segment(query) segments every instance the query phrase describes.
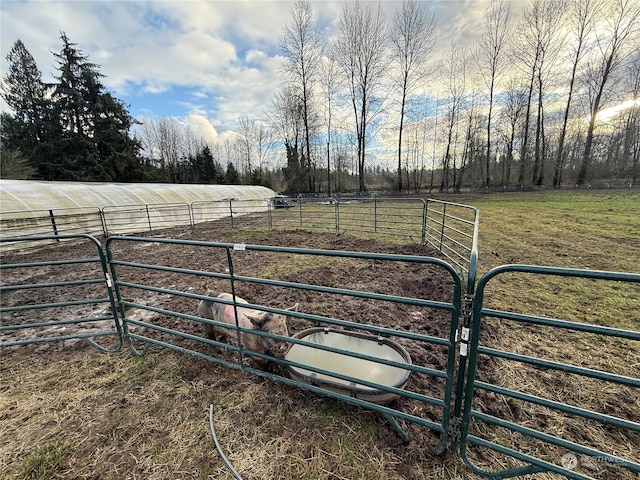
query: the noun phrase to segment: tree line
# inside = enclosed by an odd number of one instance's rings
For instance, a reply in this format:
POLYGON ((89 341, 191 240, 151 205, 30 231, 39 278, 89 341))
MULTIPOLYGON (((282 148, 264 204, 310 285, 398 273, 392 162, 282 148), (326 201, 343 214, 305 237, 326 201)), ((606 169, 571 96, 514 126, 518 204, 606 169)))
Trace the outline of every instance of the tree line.
POLYGON ((286 60, 283 69, 286 80, 273 101, 270 118, 286 148, 288 166, 300 173, 299 186, 306 182, 312 191, 319 176, 314 173, 321 164, 327 175, 345 153, 356 158, 359 190, 366 190, 365 169, 383 156, 396 159, 394 191, 415 190, 459 191, 463 185, 516 187, 578 185, 613 179, 635 185, 640 184, 640 3, 636 0, 529 0, 518 18, 508 0, 492 0, 485 12, 483 30, 473 45, 442 41, 449 35, 439 30, 432 3, 409 0, 400 3, 388 21, 380 3, 348 2, 339 17, 337 34, 327 39, 319 33, 309 1, 296 0, 280 43, 286 60), (620 106, 618 114, 610 114, 609 107, 620 106))
MULTIPOLYGON (((53 83, 45 83, 33 57, 20 40, 16 40, 7 57, 9 68, 3 80, 2 96, 14 112, 1 114, 1 149, 0 178, 86 181, 204 183, 241 184, 243 179, 233 163, 222 166, 212 153, 210 146, 200 140, 194 149, 172 161, 168 156, 170 148, 157 152, 154 145, 143 145, 143 140, 132 133, 132 127, 139 123, 130 115, 128 106, 105 89, 99 69, 62 31, 60 38, 63 44, 61 51, 53 54, 57 65, 53 83)), ((162 119, 144 127, 146 132, 155 132, 161 145, 177 145, 166 128, 168 120, 162 119)))
POLYGON ((137 126, 126 105, 105 90, 98 68, 62 33, 63 49, 55 55, 58 73, 55 84, 44 84, 34 59, 18 39, 7 57, 10 67, 3 81, 3 97, 14 113, 2 113, 2 174, 61 180, 150 181, 263 184, 279 191, 323 193, 376 189, 404 192, 428 190, 457 191, 466 186, 511 187, 581 185, 612 180, 640 185, 640 2, 636 0, 530 0, 521 12, 514 12, 508 0, 492 0, 486 10, 481 34, 474 43, 444 43, 432 3, 404 0, 387 19, 381 4, 356 1, 343 4, 335 34, 326 38, 319 30, 310 1, 295 0, 279 43, 284 59, 281 83, 266 112, 238 119, 235 135, 222 142, 206 142, 173 118, 157 118, 137 126))

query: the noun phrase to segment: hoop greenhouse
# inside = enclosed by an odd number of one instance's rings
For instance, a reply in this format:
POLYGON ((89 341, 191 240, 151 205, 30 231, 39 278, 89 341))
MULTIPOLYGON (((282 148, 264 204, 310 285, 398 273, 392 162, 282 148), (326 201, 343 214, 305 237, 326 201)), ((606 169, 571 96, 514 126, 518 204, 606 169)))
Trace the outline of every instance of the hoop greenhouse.
POLYGON ((101 208, 108 206, 169 204, 190 204, 194 202, 204 202, 228 200, 263 200, 275 197, 275 191, 261 186, 142 183, 113 183, 61 182, 18 180, 2 180, 0 182, 0 209, 4 215, 11 212, 29 213, 43 210, 77 208, 101 208))

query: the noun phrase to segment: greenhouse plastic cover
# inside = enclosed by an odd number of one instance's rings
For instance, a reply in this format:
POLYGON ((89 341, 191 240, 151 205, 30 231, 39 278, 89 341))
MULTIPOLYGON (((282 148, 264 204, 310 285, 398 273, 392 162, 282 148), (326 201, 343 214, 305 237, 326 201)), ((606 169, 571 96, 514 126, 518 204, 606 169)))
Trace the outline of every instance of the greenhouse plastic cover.
POLYGON ((226 200, 254 200, 274 198, 275 194, 273 190, 260 186, 183 184, 129 183, 56 182, 47 181, 13 180, 0 179, 0 212, 5 214, 11 212, 21 212, 17 216, 22 217, 31 212, 54 209, 81 208, 87 207, 100 208, 107 206, 175 204, 190 204, 194 202, 208 202, 226 200))

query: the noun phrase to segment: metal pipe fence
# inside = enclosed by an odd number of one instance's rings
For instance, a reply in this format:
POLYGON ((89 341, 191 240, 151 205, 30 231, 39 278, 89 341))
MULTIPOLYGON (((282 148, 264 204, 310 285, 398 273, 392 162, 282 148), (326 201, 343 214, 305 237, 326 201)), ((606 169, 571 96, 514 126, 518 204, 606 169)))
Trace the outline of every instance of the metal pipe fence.
POLYGON ((88 235, 56 235, 15 238, 11 242, 25 242, 30 245, 40 242, 47 243, 58 239, 89 243, 96 247, 96 257, 78 258, 74 255, 63 258, 55 257, 33 262, 0 263, 1 280, 0 289, 0 315, 2 319, 0 326, 0 348, 47 342, 81 340, 103 352, 116 352, 122 347, 122 338, 111 281, 102 247, 96 239, 88 235), (42 280, 35 283, 21 283, 20 277, 30 278, 35 271, 42 280), (34 320, 34 311, 41 311, 40 317, 47 318, 42 321, 34 320), (63 271, 65 280, 56 281, 63 271), (105 346, 98 339, 108 341, 105 346))
MULTIPOLYGON (((496 479, 547 471, 575 479, 632 477, 640 472, 636 446, 640 443, 639 386, 637 363, 640 353, 637 307, 640 301, 640 274, 521 265, 507 265, 495 268, 479 279, 473 295, 463 295, 464 282, 458 268, 440 259, 428 257, 121 236, 107 238, 104 251, 97 239, 86 235, 62 235, 62 239, 90 243, 96 256, 57 256, 58 249, 48 249, 37 261, 1 263, 0 298, 0 347, 6 348, 46 342, 83 340, 101 351, 117 351, 125 343, 133 354, 142 355, 151 348, 166 348, 376 411, 385 417, 406 441, 401 422, 414 423, 439 433, 435 453, 454 445, 469 468, 478 475, 496 479), (258 292, 254 298, 281 299, 280 304, 257 301, 241 306, 288 316, 294 331, 317 326, 365 333, 394 340, 411 352, 426 350, 441 358, 440 367, 421 360, 407 364, 297 338, 247 330, 238 323, 231 325, 197 315, 197 302, 213 298, 207 295, 204 284, 245 297, 244 292, 258 292), (380 262, 386 271, 396 268, 424 271, 425 276, 437 271, 451 284, 448 299, 419 295, 394 294, 351 288, 349 280, 333 284, 283 276, 275 270, 265 277, 256 276, 254 261, 264 256, 277 265, 300 267, 380 262), (247 349, 241 335, 251 332, 255 335, 410 371, 412 380, 403 388, 365 380, 354 375, 247 349), (403 401, 395 404, 378 404, 315 382, 305 383, 282 372, 299 367, 315 374, 393 394, 403 401), (418 328, 402 329, 377 315, 404 307, 444 318, 447 326, 437 334, 418 328), (226 342, 205 336, 205 326, 225 327, 235 341, 226 342), (518 295, 518 287, 527 293, 525 307, 509 308, 509 290, 518 295), (144 252, 162 250, 161 263, 144 261, 144 252), (347 300, 360 302, 362 315, 342 309, 347 300), (256 363, 261 360, 274 362, 281 370, 265 370, 256 363), (300 311, 288 311, 289 303, 305 299, 300 311), (342 307, 334 311, 326 311, 329 298, 342 307), (47 320, 35 320, 37 311, 46 312, 47 320), (582 391, 597 392, 596 398, 585 397, 582 391), (10 282, 8 272, 18 272, 10 282), (597 290, 584 288, 598 283, 597 290)), ((54 235, 1 239, 18 243, 56 240, 54 235)), ((240 304, 219 300, 236 307, 240 304)))
POLYGON ((569 478, 621 478, 622 474, 639 475, 638 447, 640 440, 640 376, 636 367, 629 366, 640 359, 640 332, 638 328, 637 306, 640 301, 640 274, 524 265, 505 265, 493 269, 483 276, 478 284, 471 335, 462 428, 461 454, 468 466, 478 474, 494 478, 502 478, 547 471, 561 474, 569 478), (517 279, 535 285, 535 290, 529 290, 528 313, 502 308, 489 308, 485 294, 492 286, 517 279), (491 345, 481 338, 481 331, 494 325, 520 333, 521 341, 514 345, 509 342, 491 345), (494 361, 501 372, 513 372, 512 377, 496 380, 480 378, 476 373, 478 362, 494 361), (478 466, 472 455, 479 448, 496 452, 512 459, 489 466, 478 466), (483 405, 489 397, 511 407, 508 412, 490 411, 483 405), (615 312, 606 320, 598 317, 598 303, 606 302, 608 298, 615 298, 614 304, 602 312, 615 312), (599 293, 585 308, 585 283, 593 288, 595 282, 599 293), (555 300, 549 304, 537 303, 536 297, 545 298, 545 291, 551 291, 555 300), (589 392, 597 392, 598 398, 584 397, 582 390, 588 386, 589 392), (581 321, 569 318, 582 309, 581 321), (561 348, 556 351, 549 348, 554 344, 561 348), (625 318, 629 311, 635 318, 625 318), (530 385, 534 379, 536 387, 530 385))
MULTIPOLYGON (((474 283, 477 258, 478 211, 474 207, 431 199, 409 198, 298 198, 291 208, 281 208, 269 199, 249 200, 229 199, 207 202, 194 202, 190 204, 165 204, 106 206, 102 208, 53 209, 34 212, 0 212, 0 235, 4 238, 52 234, 56 236, 51 242, 60 242, 64 235, 83 233, 95 236, 104 236, 161 231, 177 227, 205 228, 208 222, 221 222, 229 228, 299 228, 332 232, 337 234, 378 235, 396 239, 405 239, 420 244, 428 244, 442 253, 449 262, 457 267, 465 278, 469 288, 474 283)), ((2 252, 12 251, 18 246, 7 240, 0 247, 2 252)), ((20 249, 26 245, 21 241, 20 249)))

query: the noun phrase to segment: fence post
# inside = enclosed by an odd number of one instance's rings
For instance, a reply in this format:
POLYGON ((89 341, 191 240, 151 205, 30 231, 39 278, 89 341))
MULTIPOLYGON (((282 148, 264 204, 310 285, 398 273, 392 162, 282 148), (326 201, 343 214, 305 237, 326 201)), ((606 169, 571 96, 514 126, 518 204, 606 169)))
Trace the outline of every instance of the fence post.
POLYGON ((100 220, 102 225, 104 237, 107 238, 109 235, 108 231, 107 226, 106 218, 104 214, 103 208, 98 210, 100 220))
POLYGON ((377 233, 377 199, 374 199, 374 232, 377 233))
POLYGON ((233 222, 233 209, 232 204, 233 200, 231 197, 229 200, 229 204, 230 220, 231 227, 232 229, 234 225, 233 222))
MULTIPOLYGON (((49 212, 51 222, 53 230, 55 236, 58 237, 58 232, 54 214, 52 209, 50 209, 49 212)), ((56 238, 56 241, 58 242, 61 240, 58 238, 56 238)))
POLYGON ((298 196, 299 214, 299 223, 301 228, 303 226, 302 209, 302 204, 303 198, 299 197, 298 196))
POLYGON ((442 247, 444 238, 444 234, 446 218, 446 214, 447 204, 445 203, 444 202, 443 207, 442 220, 440 241, 439 250, 442 251, 442 247))
POLYGON ((428 218, 428 198, 427 201, 423 200, 423 208, 422 227, 421 240, 421 244, 424 245, 426 244, 426 229, 428 218))
POLYGON ((147 217, 149 227, 149 231, 152 232, 152 225, 150 217, 149 206, 150 205, 145 205, 145 206, 147 217))
POLYGON ((193 203, 195 203, 196 202, 192 202, 188 204, 187 203, 188 213, 189 213, 190 225, 190 226, 192 230, 195 226, 195 221, 193 213, 193 203))

